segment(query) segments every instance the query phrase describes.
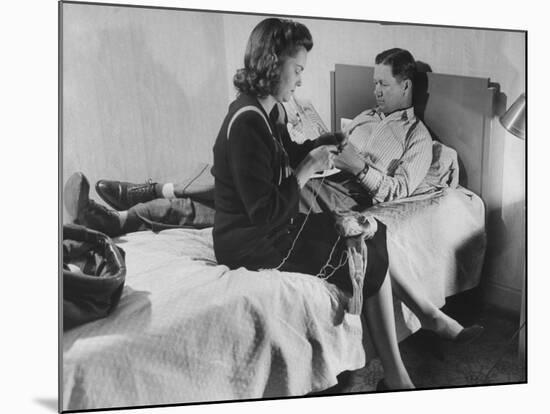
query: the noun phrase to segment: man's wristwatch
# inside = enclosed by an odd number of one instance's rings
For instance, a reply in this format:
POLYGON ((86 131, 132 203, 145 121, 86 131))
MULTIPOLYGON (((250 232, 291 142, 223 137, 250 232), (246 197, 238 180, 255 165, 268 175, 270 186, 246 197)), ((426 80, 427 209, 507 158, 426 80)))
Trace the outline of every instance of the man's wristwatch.
POLYGON ((365 164, 364 168, 355 175, 356 180, 360 182, 362 182, 366 175, 369 169, 368 164, 365 163, 365 164))

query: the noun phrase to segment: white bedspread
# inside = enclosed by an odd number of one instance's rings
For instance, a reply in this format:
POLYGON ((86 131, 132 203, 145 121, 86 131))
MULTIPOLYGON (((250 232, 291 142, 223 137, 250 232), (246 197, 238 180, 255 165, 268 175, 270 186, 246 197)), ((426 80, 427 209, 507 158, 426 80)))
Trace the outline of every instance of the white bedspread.
MULTIPOLYGON (((366 210, 388 226, 387 239, 390 262, 390 274, 401 273, 404 277, 416 279, 424 288, 425 292, 433 303, 439 307, 443 306, 447 297, 479 285, 486 247, 485 218, 485 208, 481 199, 469 190, 460 187, 456 189, 445 188, 438 191, 401 200, 378 204, 366 210)), ((398 338, 402 340, 420 328, 420 323, 414 314, 404 305, 398 299, 394 300, 398 338)), ((368 358, 374 355, 372 346, 367 346, 368 358)))
MULTIPOLYGON (((198 230, 176 229, 159 233, 143 232, 126 235, 118 240, 125 251, 128 271, 125 289, 119 305, 109 317, 66 332, 63 338, 63 410, 244 399, 303 394, 335 385, 338 372, 362 368, 366 362, 359 317, 343 313, 343 296, 334 286, 312 276, 274 271, 250 272, 243 268, 232 271, 215 263, 210 229, 198 230)), ((433 195, 416 197, 416 201, 388 203, 374 207, 371 211, 388 225, 388 246, 392 272, 400 272, 419 279, 437 305, 443 305, 445 297, 478 284, 485 245, 483 203, 465 190, 448 190, 433 195)), ((401 338, 418 328, 418 320, 396 301, 398 332, 401 338)))
POLYGON ((63 409, 76 409, 256 398, 286 395, 300 395, 334 385, 339 371, 364 367, 365 357, 361 342, 362 331, 359 318, 344 313, 340 292, 325 282, 312 276, 273 271, 251 272, 243 268, 231 271, 214 263, 211 230, 176 230, 158 233, 144 232, 129 234, 119 240, 125 251, 128 270, 126 286, 119 306, 108 318, 85 325, 65 333, 63 340, 63 409))

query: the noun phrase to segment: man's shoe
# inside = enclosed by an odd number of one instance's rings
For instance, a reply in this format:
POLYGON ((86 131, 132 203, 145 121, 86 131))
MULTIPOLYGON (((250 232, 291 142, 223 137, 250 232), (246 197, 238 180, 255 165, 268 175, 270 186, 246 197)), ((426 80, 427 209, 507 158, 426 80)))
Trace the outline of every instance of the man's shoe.
POLYGON ((74 172, 69 178, 65 184, 63 191, 63 199, 66 210, 73 221, 77 219, 78 212, 86 205, 89 203, 89 193, 90 187, 87 179, 82 172, 74 172))
POLYGON ((386 383, 384 378, 380 379, 382 380, 379 380, 376 386, 376 391, 378 392, 385 391, 389 391, 389 388, 386 383))
POLYGON ((122 234, 119 217, 117 213, 95 202, 89 198, 89 183, 84 174, 79 172, 72 174, 64 186, 63 195, 65 207, 68 213, 71 217, 74 223, 82 225, 91 229, 99 231, 113 237, 117 236, 122 234))
POLYGON ((127 182, 103 180, 99 180, 95 187, 98 194, 106 203, 116 210, 120 211, 124 211, 137 204, 153 200, 153 199, 158 198, 156 194, 155 187, 156 184, 150 180, 146 183, 140 184, 136 184, 127 182))

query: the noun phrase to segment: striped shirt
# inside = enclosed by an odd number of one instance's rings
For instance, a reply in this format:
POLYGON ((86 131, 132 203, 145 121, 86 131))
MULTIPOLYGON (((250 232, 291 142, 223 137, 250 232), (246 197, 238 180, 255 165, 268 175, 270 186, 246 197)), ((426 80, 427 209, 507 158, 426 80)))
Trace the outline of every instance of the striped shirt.
POLYGON ((406 197, 412 194, 426 176, 432 160, 432 140, 429 132, 423 123, 415 116, 413 107, 402 110, 396 111, 386 116, 375 109, 365 111, 354 118, 347 128, 349 135, 349 142, 354 145, 368 166, 366 174, 359 175, 361 184, 368 192, 374 203, 387 201, 406 197))

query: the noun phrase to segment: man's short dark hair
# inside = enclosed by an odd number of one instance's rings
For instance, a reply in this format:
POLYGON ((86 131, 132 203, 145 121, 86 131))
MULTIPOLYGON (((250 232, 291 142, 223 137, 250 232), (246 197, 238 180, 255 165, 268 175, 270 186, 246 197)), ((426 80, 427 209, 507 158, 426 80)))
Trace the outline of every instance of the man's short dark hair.
POLYGON ((381 64, 390 66, 392 69, 392 75, 400 81, 407 79, 409 79, 414 82, 416 71, 416 66, 415 59, 409 51, 399 48, 393 48, 382 52, 376 56, 375 61, 376 64, 381 64))
POLYGON ((287 19, 269 18, 260 22, 253 30, 248 40, 244 60, 244 68, 238 70, 233 79, 234 85, 240 93, 251 94, 258 97, 265 97, 274 93, 280 81, 281 71, 285 58, 295 56, 301 46, 309 52, 313 46, 312 36, 305 25, 287 19))

